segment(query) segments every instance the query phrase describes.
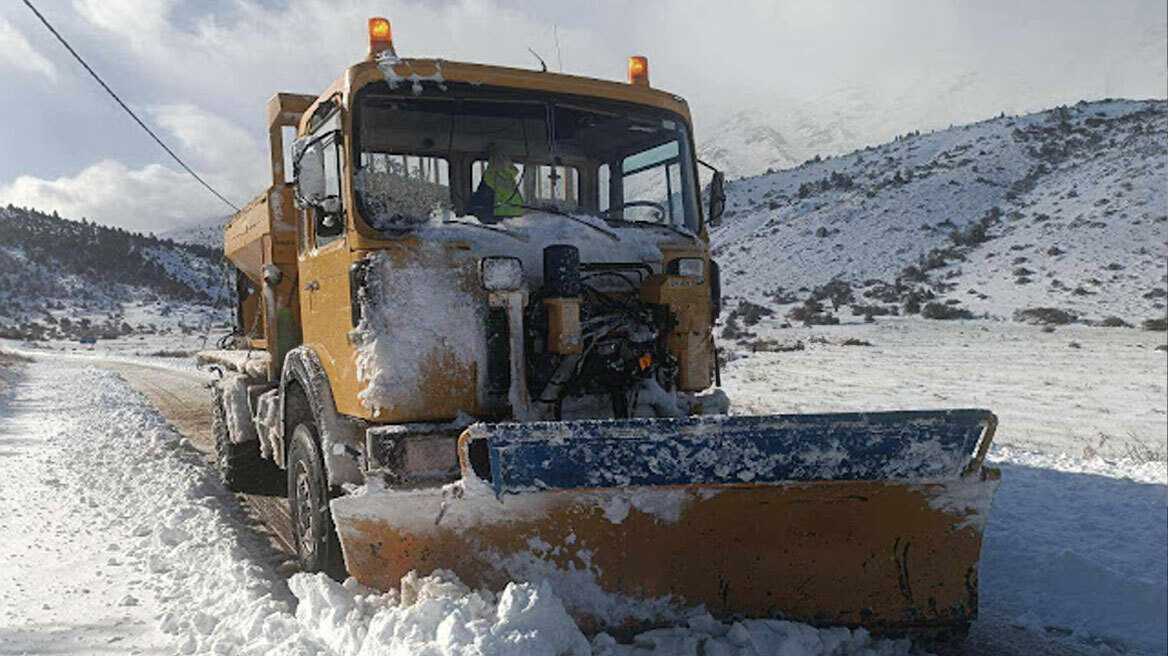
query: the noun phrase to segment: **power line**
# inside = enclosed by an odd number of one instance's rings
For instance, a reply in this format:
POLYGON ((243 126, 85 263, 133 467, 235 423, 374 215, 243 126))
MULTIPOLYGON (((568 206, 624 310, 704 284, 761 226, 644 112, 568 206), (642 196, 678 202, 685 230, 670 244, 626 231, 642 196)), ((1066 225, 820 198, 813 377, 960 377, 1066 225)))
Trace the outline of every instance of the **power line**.
POLYGON ((120 98, 102 79, 33 5, 29 0, 23 0, 25 5, 32 11, 43 24, 101 86, 131 117, 144 131, 184 169, 208 190, 238 213, 240 208, 226 198, 206 182, 155 134, 120 98))

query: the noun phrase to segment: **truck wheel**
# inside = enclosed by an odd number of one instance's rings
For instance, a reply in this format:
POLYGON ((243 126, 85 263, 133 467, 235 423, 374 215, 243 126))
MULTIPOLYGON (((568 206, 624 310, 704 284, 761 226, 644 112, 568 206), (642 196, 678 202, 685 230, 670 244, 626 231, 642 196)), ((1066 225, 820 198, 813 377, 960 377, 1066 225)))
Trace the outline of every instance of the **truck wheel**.
POLYGON ((331 516, 329 505, 329 492, 322 458, 318 444, 316 427, 311 423, 303 422, 296 426, 291 437, 287 471, 288 495, 294 540, 302 572, 322 572, 337 580, 342 580, 346 575, 342 554, 331 516))
POLYGON ((230 490, 237 492, 250 492, 261 491, 269 486, 273 464, 263 459, 259 451, 259 444, 254 441, 238 443, 233 442, 230 435, 225 402, 221 391, 215 387, 213 395, 213 431, 217 469, 221 482, 230 490))

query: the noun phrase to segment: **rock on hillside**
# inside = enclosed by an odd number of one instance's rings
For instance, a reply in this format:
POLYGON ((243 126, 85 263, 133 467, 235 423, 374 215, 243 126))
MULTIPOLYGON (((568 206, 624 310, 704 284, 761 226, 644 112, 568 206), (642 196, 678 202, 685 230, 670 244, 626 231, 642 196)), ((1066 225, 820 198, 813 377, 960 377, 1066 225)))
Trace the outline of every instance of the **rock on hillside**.
POLYGON ((816 288, 837 279, 852 287, 853 302, 911 311, 931 302, 1007 319, 1027 307, 1058 307, 1089 321, 1116 315, 1132 323, 1163 315, 1168 288, 1168 211, 1168 103, 1157 101, 1094 101, 1018 117, 1003 117, 927 134, 912 133, 884 145, 774 173, 730 182, 725 222, 711 232, 717 258, 722 266, 725 294, 768 303, 802 301, 816 288))
POLYGON ((19 338, 102 336, 108 337, 135 332, 152 332, 169 323, 182 322, 181 316, 208 312, 216 299, 225 294, 223 272, 218 263, 221 252, 209 248, 182 244, 83 221, 78 222, 11 205, 0 210, 0 297, 0 337, 19 338))

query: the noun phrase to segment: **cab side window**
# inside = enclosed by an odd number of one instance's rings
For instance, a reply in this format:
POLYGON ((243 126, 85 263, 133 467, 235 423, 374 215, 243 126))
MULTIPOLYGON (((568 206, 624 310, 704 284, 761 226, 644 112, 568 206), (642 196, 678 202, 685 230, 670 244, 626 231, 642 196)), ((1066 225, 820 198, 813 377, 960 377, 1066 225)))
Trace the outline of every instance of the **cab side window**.
POLYGON ((341 187, 343 159, 342 146, 339 141, 341 135, 340 131, 333 131, 322 139, 324 192, 326 201, 322 206, 313 210, 314 220, 315 246, 319 247, 333 242, 343 237, 345 226, 343 196, 341 187))

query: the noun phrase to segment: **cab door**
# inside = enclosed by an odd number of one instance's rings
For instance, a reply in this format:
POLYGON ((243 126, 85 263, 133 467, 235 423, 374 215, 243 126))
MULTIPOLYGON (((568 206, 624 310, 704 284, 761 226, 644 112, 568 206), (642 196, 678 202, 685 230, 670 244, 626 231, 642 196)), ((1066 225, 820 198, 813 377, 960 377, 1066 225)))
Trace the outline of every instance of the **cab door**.
POLYGON ((304 318, 302 323, 304 343, 316 351, 328 376, 338 411, 345 414, 361 414, 355 395, 356 386, 355 365, 349 333, 352 328, 348 269, 351 257, 346 235, 346 203, 343 191, 343 173, 346 161, 338 111, 329 119, 323 121, 311 136, 323 153, 324 201, 302 210, 301 230, 304 235, 299 257, 301 307, 304 318))

